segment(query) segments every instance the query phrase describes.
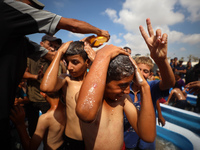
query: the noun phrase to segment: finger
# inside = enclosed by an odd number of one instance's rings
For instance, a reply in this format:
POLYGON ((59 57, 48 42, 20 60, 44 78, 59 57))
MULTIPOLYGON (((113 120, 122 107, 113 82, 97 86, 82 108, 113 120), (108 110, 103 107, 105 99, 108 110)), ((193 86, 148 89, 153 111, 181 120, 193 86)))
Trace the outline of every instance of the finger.
POLYGON ((19 107, 20 106, 16 105, 14 107, 15 112, 19 112, 19 107))
POLYGON ((73 41, 69 41, 61 45, 59 49, 67 49, 69 47, 70 43, 74 42, 73 41))
POLYGON ((147 18, 146 21, 148 32, 150 36, 150 37, 154 36, 154 31, 151 24, 150 18, 147 18))
POLYGON ((140 31, 142 36, 146 43, 147 43, 147 39, 149 38, 148 34, 147 34, 142 26, 139 26, 140 31))
POLYGON ((120 49, 120 54, 123 54, 129 56, 131 55, 122 48, 118 48, 120 49))
POLYGON ((91 44, 91 47, 96 47, 94 46, 97 40, 96 38, 91 44))
POLYGON ((161 43, 164 44, 168 43, 167 42, 168 36, 165 32, 162 37, 161 43))
POLYGON ((20 105, 20 110, 24 115, 25 113, 24 108, 20 105))
POLYGON ((161 41, 161 31, 162 30, 158 29, 156 31, 156 39, 161 41))
POLYGON ((135 60, 133 60, 133 59, 130 55, 129 58, 133 65, 136 70, 137 68, 137 66, 135 60))

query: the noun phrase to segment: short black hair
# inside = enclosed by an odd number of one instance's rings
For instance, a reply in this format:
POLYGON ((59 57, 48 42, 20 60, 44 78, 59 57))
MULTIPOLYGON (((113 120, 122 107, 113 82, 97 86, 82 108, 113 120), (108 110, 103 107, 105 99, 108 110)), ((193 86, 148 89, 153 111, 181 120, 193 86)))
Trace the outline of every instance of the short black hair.
POLYGON ((108 83, 113 80, 114 80, 118 81, 125 77, 127 77, 131 76, 134 72, 134 68, 132 63, 129 58, 129 56, 120 54, 121 55, 116 56, 115 58, 111 60, 108 68, 107 76, 107 80, 106 82, 108 83))
POLYGON ((126 46, 122 49, 130 49, 131 51, 131 48, 126 46))
POLYGON ((64 56, 66 57, 69 56, 76 55, 80 55, 84 60, 85 62, 88 58, 88 56, 84 49, 84 42, 80 41, 75 41, 71 43, 70 44, 64 56))

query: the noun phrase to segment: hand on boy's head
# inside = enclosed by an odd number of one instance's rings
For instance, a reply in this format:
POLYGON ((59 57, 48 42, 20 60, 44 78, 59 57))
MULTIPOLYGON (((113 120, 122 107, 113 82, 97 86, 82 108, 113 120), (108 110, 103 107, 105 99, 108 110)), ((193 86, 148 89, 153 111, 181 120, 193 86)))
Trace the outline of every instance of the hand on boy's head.
POLYGON ((135 71, 134 70, 135 75, 133 80, 134 82, 135 83, 139 86, 141 86, 145 84, 146 83, 147 83, 142 74, 140 71, 140 70, 137 65, 134 59, 129 55, 129 58, 132 63, 134 67, 135 71))
POLYGON ((22 106, 16 105, 12 107, 14 108, 12 110, 11 108, 11 113, 10 118, 13 122, 15 125, 19 125, 20 126, 22 124, 24 124, 25 114, 25 112, 22 106))
POLYGON ((165 32, 162 36, 161 31, 162 30, 158 29, 156 30, 156 34, 155 36, 154 31, 152 27, 150 19, 148 19, 150 18, 146 19, 147 27, 149 35, 148 37, 148 34, 147 34, 142 26, 139 27, 141 33, 150 51, 150 53, 151 57, 155 60, 160 59, 162 60, 167 58, 167 38, 168 36, 165 32))
POLYGON ((102 48, 99 50, 97 54, 101 54, 101 53, 106 56, 110 56, 110 59, 112 59, 116 57, 117 55, 122 54, 129 56, 129 53, 124 50, 123 48, 115 46, 111 44, 112 45, 106 45, 102 48))
POLYGON ((91 47, 89 44, 90 43, 84 42, 84 50, 85 50, 87 54, 89 59, 92 61, 94 61, 96 54, 96 53, 91 47))
POLYGON ((69 41, 67 42, 62 44, 61 47, 57 50, 60 52, 62 52, 62 54, 66 54, 65 53, 67 50, 71 42, 72 42, 74 41, 69 41))

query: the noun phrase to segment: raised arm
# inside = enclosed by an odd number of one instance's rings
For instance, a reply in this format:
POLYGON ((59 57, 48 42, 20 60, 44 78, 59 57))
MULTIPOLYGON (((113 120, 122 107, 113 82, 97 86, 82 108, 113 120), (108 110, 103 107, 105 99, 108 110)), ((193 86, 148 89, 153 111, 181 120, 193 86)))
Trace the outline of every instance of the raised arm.
POLYGON ((68 18, 61 17, 61 18, 57 26, 58 29, 63 29, 76 33, 82 33, 84 34, 93 33, 97 35, 101 35, 107 37, 109 39, 110 39, 110 35, 109 35, 108 31, 102 30, 98 28, 93 26, 90 24, 86 22, 82 21, 76 19, 68 18))
POLYGON ((146 20, 149 37, 142 26, 140 26, 140 31, 150 51, 150 55, 157 65, 160 71, 162 79, 159 86, 161 90, 169 89, 175 85, 175 79, 174 75, 167 58, 167 48, 168 50, 167 42, 167 38, 168 36, 165 32, 162 36, 161 31, 162 30, 158 29, 156 31, 156 36, 152 27, 150 19, 149 18, 146 20))
POLYGON ((76 112, 78 116, 82 121, 87 122, 91 122, 95 120, 98 112, 102 104, 106 82, 107 72, 110 61, 113 58, 119 54, 128 54, 121 48, 111 45, 107 45, 98 51, 98 52, 90 69, 90 70, 85 79, 80 90, 79 96, 77 102, 76 108, 76 112))
POLYGON ((68 47, 71 42, 72 41, 68 42, 67 42, 62 45, 57 52, 53 60, 48 68, 45 73, 40 86, 41 91, 46 92, 53 92, 57 91, 64 85, 65 81, 63 78, 59 78, 58 75, 60 61, 62 57, 66 51, 68 47))
POLYGON ((141 73, 134 60, 130 57, 130 59, 135 67, 135 82, 140 86, 141 98, 141 109, 138 115, 135 110, 136 109, 131 108, 131 104, 130 106, 129 102, 127 106, 127 102, 129 101, 126 101, 124 109, 126 115, 130 123, 139 136, 140 138, 147 142, 152 142, 155 140, 156 134, 156 128, 155 113, 151 97, 150 88, 148 84, 141 73))

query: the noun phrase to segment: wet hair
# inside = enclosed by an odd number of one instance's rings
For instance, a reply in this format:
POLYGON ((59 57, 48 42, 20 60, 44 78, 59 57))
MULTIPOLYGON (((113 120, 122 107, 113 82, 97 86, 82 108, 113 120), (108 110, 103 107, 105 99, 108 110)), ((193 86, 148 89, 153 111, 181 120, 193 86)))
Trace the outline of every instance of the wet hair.
POLYGON ((113 80, 119 81, 120 80, 123 78, 131 76, 134 72, 134 68, 131 61, 130 60, 128 56, 124 55, 120 55, 116 56, 114 59, 113 58, 110 62, 108 69, 107 76, 107 80, 106 82, 108 83, 113 80))
POLYGON ((84 49, 84 42, 80 41, 75 41, 71 43, 70 44, 64 56, 64 57, 76 55, 80 55, 84 60, 85 62, 88 58, 88 56, 84 49))
POLYGON ((150 57, 142 56, 135 58, 136 63, 139 64, 145 64, 149 66, 151 71, 152 68, 153 70, 154 65, 153 62, 150 57))

